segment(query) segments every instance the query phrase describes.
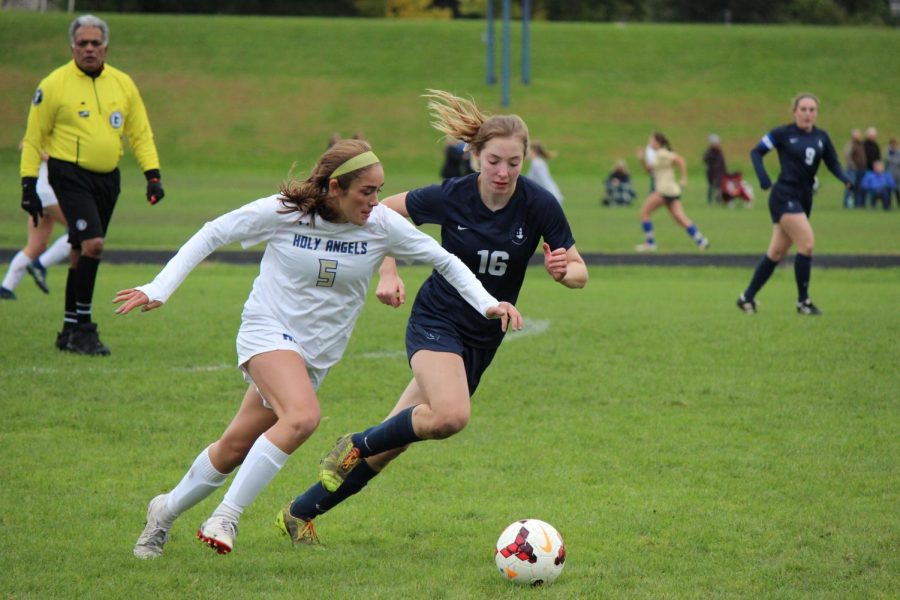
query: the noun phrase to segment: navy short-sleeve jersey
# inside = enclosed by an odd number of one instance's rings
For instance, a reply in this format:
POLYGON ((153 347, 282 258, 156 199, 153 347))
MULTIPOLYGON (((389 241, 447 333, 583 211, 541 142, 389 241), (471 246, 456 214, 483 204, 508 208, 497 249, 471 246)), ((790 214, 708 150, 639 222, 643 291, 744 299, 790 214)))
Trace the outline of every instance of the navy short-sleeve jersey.
MULTIPOLYGON (((465 263, 489 292, 499 300, 516 303, 528 264, 542 238, 552 249, 572 247, 575 242, 568 222, 560 205, 551 194, 524 176, 518 178, 516 188, 508 204, 498 211, 491 211, 481 200, 477 183, 478 173, 410 191, 406 197, 406 209, 415 224, 431 223, 440 225, 442 246, 465 263)), ((489 320, 478 314, 439 273, 433 272, 420 289, 413 306, 411 318, 421 311, 431 319, 438 318, 444 320, 458 331, 465 342, 474 346, 489 347, 499 345, 503 338, 499 320, 489 320)))
POLYGON ((824 160, 828 168, 840 179, 845 180, 836 152, 826 131, 814 127, 808 132, 800 128, 795 123, 773 129, 763 137, 759 146, 761 154, 773 149, 777 150, 781 171, 778 178, 778 182, 789 186, 811 190, 820 162, 824 160))

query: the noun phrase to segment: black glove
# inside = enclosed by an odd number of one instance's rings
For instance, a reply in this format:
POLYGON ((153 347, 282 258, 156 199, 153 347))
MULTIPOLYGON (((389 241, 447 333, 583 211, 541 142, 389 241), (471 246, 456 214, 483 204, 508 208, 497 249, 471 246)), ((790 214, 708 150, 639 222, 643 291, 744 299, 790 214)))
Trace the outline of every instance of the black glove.
POLYGON ((43 209, 41 200, 37 192, 37 177, 22 177, 21 181, 22 187, 22 196, 21 205, 22 209, 31 215, 34 225, 37 226, 39 220, 43 215, 43 209))
POLYGON ((161 181, 160 171, 157 169, 151 169, 145 172, 145 176, 147 180, 147 187, 146 194, 148 202, 152 205, 156 204, 164 198, 165 194, 161 181))
POLYGON ((846 189, 851 192, 855 192, 855 186, 853 182, 851 181, 847 181, 845 185, 846 185, 846 189))

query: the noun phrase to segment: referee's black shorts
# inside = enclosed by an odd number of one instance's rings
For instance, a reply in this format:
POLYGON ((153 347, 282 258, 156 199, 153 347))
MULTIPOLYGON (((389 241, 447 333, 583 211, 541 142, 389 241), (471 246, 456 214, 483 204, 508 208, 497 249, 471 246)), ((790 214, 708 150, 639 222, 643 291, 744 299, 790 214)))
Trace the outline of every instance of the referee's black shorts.
POLYGON ((105 237, 120 191, 120 174, 118 168, 109 173, 97 173, 84 169, 73 163, 52 158, 48 159, 48 173, 50 184, 58 198, 60 207, 68 223, 69 235, 69 242, 73 248, 80 249, 81 241, 105 237))

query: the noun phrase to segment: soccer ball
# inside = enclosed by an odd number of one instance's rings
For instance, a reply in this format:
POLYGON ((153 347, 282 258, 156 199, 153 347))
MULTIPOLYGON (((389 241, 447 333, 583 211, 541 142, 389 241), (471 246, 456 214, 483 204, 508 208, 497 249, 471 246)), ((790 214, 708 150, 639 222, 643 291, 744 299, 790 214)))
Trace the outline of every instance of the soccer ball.
POLYGON ((498 538, 495 549, 495 563, 502 577, 515 583, 535 586, 553 583, 562 572, 566 558, 566 550, 564 541, 556 529, 546 522, 535 519, 525 519, 514 522, 505 529, 498 538))

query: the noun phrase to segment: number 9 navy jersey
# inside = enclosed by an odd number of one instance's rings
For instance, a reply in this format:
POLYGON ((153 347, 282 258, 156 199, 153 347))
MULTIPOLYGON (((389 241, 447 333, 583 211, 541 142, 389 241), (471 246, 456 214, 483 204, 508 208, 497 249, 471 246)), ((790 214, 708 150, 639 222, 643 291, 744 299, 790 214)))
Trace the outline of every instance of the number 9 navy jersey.
MULTIPOLYGON (((411 191, 406 196, 406 207, 411 219, 418 225, 429 223, 440 225, 442 246, 463 261, 482 283, 486 290, 500 300, 516 303, 528 265, 542 238, 552 249, 572 247, 575 243, 570 227, 561 207, 553 195, 525 177, 520 176, 510 201, 501 210, 491 211, 480 198, 477 173, 411 191)), ((499 320, 488 320, 473 310, 439 273, 433 272, 420 289, 412 309, 412 316, 421 311, 431 319, 439 318, 458 331, 465 342, 478 347, 496 347, 503 340, 499 320)))
POLYGON ((756 149, 762 155, 773 149, 777 150, 781 171, 777 181, 791 186, 812 189, 819 164, 823 159, 827 167, 840 179, 844 179, 836 152, 826 131, 814 127, 808 133, 794 124, 791 124, 774 129, 763 137, 756 149))

